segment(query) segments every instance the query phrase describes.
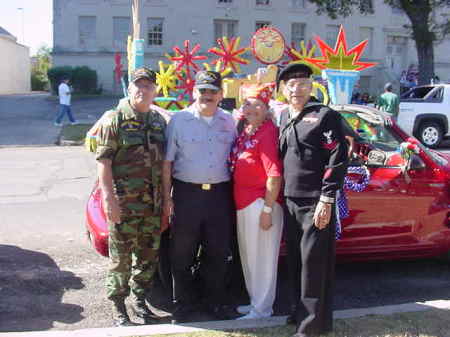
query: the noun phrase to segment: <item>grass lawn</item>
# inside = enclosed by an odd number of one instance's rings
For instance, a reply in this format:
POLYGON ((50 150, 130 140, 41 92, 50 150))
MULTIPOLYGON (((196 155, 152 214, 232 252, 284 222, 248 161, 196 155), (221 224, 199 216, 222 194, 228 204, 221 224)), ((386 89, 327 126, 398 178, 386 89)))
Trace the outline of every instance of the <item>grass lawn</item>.
MULTIPOLYGON (((388 316, 378 316, 372 315, 359 318, 345 319, 335 320, 335 332, 326 336, 329 337, 434 337, 450 337, 450 310, 433 309, 428 311, 409 313, 401 313, 388 316)), ((289 337, 293 335, 296 329, 292 326, 280 326, 280 327, 240 330, 218 331, 203 331, 192 333, 153 335, 147 337, 270 337, 289 337)))
POLYGON ((64 125, 62 130, 61 137, 62 140, 73 141, 84 141, 87 132, 92 126, 92 124, 79 124, 75 125, 64 125))

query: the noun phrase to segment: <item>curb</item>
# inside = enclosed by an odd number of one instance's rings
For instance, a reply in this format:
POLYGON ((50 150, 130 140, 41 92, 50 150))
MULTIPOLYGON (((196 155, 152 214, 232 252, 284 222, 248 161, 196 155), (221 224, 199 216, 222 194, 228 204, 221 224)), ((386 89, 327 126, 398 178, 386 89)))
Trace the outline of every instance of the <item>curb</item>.
MULTIPOLYGON (((264 319, 221 321, 197 322, 176 325, 166 324, 113 328, 100 328, 84 329, 69 331, 48 331, 0 333, 0 337, 93 337, 117 337, 144 336, 164 334, 190 333, 194 332, 212 330, 219 330, 261 328, 280 326, 286 324, 286 320, 287 316, 276 316, 264 319)), ((408 303, 396 305, 382 306, 358 309, 351 309, 334 311, 334 319, 340 319, 355 318, 370 315, 390 315, 396 313, 413 312, 417 312, 435 309, 439 309, 450 310, 450 300, 438 300, 435 301, 408 303)))

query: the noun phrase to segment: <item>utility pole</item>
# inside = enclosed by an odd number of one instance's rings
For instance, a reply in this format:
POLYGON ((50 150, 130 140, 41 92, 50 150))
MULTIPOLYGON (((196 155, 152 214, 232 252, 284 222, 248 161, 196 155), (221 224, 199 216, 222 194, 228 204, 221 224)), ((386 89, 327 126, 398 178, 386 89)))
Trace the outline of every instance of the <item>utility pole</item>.
POLYGON ((144 66, 144 39, 140 39, 140 0, 132 0, 132 20, 133 18, 132 27, 133 30, 131 38, 129 35, 128 46, 129 78, 134 69, 144 66))
POLYGON ((23 45, 25 45, 25 41, 24 28, 24 8, 20 7, 21 8, 17 8, 17 10, 21 11, 21 19, 22 41, 21 41, 23 45))

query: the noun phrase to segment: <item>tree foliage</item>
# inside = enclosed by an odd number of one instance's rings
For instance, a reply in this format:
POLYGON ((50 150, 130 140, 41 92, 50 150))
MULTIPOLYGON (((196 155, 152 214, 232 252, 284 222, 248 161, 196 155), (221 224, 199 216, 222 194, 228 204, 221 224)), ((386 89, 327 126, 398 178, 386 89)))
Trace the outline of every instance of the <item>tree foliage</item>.
POLYGON ((32 90, 47 90, 49 85, 49 81, 47 75, 48 70, 51 66, 51 48, 43 44, 37 51, 34 56, 35 60, 32 65, 31 72, 31 84, 32 90))
MULTIPOLYGON (((415 41, 418 56, 419 66, 419 84, 429 83, 430 78, 434 77, 434 44, 441 42, 444 37, 450 33, 450 10, 449 1, 445 0, 383 0, 384 3, 392 7, 401 9, 409 18, 410 24, 404 26, 411 34, 411 38, 415 41)), ((318 14, 327 13, 331 18, 335 19, 341 16, 346 17, 358 11, 362 14, 372 14, 375 10, 373 6, 374 0, 308 0, 312 3, 317 5, 317 10, 318 14)))

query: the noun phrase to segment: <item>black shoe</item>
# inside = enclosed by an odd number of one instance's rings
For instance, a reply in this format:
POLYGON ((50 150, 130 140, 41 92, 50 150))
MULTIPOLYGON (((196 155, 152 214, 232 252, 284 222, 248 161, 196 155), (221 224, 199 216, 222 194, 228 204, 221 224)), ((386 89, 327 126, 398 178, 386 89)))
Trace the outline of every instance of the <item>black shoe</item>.
POLYGON ((120 327, 131 326, 135 325, 131 321, 127 313, 126 308, 124 301, 124 299, 116 299, 114 300, 113 301, 113 307, 112 305, 113 313, 113 322, 115 326, 120 327))
POLYGON ((238 313, 227 306, 223 305, 217 305, 219 306, 214 306, 209 308, 209 313, 213 315, 217 320, 232 320, 236 318, 242 316, 238 314, 238 313))
POLYGON ((190 318, 194 311, 193 307, 189 305, 178 305, 174 311, 173 311, 171 319, 171 323, 174 324, 189 322, 190 318))
POLYGON ((139 299, 136 299, 132 307, 134 312, 136 316, 144 319, 145 324, 154 324, 159 323, 158 318, 159 320, 159 317, 153 313, 147 305, 145 299, 139 299))
POLYGON ((291 313, 287 318, 286 320, 286 324, 291 325, 297 325, 297 318, 295 313, 291 313))

